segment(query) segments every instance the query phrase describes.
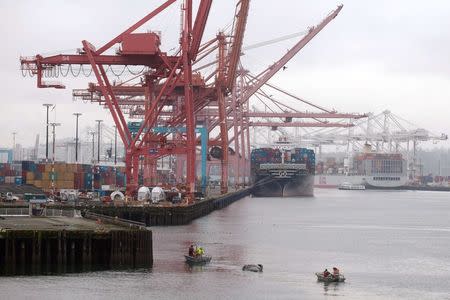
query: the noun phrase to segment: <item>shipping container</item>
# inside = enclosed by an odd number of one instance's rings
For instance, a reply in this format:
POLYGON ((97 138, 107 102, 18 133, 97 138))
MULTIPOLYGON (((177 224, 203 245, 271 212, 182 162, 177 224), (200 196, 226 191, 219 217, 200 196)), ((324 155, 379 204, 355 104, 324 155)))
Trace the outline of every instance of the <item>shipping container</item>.
POLYGON ((32 172, 36 171, 36 164, 32 161, 22 161, 22 171, 32 171, 32 172))

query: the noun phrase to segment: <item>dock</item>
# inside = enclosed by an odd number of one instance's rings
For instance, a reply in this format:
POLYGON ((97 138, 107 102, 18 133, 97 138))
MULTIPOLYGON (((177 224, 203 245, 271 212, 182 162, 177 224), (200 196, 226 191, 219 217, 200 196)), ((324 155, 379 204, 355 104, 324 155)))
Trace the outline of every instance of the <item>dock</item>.
POLYGON ((122 226, 99 220, 95 221, 79 217, 10 217, 0 217, 0 275, 16 275, 53 274, 114 269, 145 268, 151 267, 153 262, 152 239, 152 231, 136 226, 122 226))
POLYGON ((141 222, 148 226, 161 226, 184 225, 188 224, 198 218, 205 216, 214 211, 225 207, 251 194, 252 189, 251 187, 228 193, 217 197, 196 202, 188 205, 168 206, 122 206, 118 207, 108 206, 94 206, 86 208, 87 211, 112 217, 116 217, 127 220, 141 222))

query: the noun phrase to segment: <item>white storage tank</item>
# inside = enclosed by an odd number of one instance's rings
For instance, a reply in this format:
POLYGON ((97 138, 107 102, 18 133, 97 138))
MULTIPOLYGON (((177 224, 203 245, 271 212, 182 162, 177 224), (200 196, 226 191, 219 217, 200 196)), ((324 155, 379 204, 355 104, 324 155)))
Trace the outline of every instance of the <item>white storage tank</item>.
POLYGON ((149 188, 145 186, 143 186, 138 189, 138 193, 137 197, 138 201, 149 201, 151 197, 151 193, 149 188))
POLYGON ((125 200, 125 198, 124 194, 120 191, 114 191, 110 196, 111 200, 116 201, 121 200, 125 200))
POLYGON ((165 198, 165 193, 163 189, 160 187, 154 187, 151 192, 151 197, 152 203, 157 203, 161 201, 164 201, 166 197, 165 198))

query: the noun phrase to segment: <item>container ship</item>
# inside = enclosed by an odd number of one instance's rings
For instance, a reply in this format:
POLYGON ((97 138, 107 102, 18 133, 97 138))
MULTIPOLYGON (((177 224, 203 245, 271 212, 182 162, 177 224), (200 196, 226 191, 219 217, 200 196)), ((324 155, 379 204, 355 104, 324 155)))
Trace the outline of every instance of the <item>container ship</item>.
POLYGON ((308 196, 313 196, 314 186, 315 160, 315 155, 313 150, 302 148, 293 148, 289 149, 285 145, 281 147, 269 148, 260 148, 254 149, 251 153, 251 174, 253 185, 253 195, 259 197, 285 197, 308 196))
POLYGON ((397 153, 392 154, 388 153, 382 153, 368 152, 366 153, 359 153, 354 156, 352 162, 352 167, 346 170, 344 166, 343 170, 336 172, 337 168, 330 167, 326 171, 323 165, 318 165, 314 184, 316 187, 335 188, 344 183, 348 183, 358 185, 363 185, 368 189, 397 189, 407 184, 407 174, 406 163, 401 154, 397 153))

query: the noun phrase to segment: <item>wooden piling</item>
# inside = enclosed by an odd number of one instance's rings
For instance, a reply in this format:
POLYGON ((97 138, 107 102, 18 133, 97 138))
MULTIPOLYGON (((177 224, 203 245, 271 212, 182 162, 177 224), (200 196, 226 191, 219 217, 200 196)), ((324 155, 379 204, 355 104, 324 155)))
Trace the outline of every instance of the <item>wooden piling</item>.
MULTIPOLYGON (((100 228, 94 222, 85 220, 89 226, 83 224, 82 229, 72 229, 36 228, 45 222, 46 218, 23 218, 24 223, 29 222, 30 228, 25 230, 19 225, 20 229, 10 228, 17 223, 17 219, 6 218, 0 221, 0 262, 5 262, 0 265, 0 274, 4 275, 27 274, 43 274, 86 271, 101 269, 142 267, 143 262, 152 262, 152 249, 144 246, 152 243, 148 239, 152 238, 151 231, 137 227, 129 228, 113 225, 105 225, 100 228), (91 229, 85 229, 91 225, 91 229)), ((52 223, 56 220, 61 221, 65 217, 52 217, 52 223)))

